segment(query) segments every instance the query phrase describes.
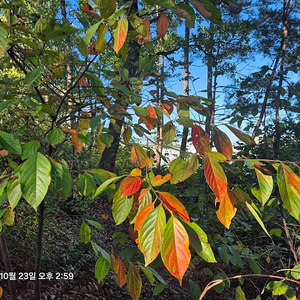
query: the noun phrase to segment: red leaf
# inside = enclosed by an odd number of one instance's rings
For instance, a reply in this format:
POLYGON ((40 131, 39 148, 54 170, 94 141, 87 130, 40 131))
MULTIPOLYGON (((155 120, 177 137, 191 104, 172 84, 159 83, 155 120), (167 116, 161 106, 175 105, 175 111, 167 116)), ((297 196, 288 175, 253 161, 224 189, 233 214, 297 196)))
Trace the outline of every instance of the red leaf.
POLYGON ((168 173, 169 174, 166 174, 162 179, 162 176, 160 175, 155 176, 155 177, 151 182, 151 183, 155 188, 155 186, 159 186, 167 182, 172 176, 172 175, 168 173))
POLYGON ((95 18, 100 17, 100 15, 94 11, 92 7, 87 3, 81 8, 82 12, 83 12, 89 15, 90 16, 95 18))
POLYGON ((124 179, 121 183, 119 189, 120 187, 121 195, 124 196, 130 196, 134 194, 140 189, 142 182, 141 178, 136 176, 128 176, 128 177, 124 179))
POLYGON ((142 20, 145 25, 147 32, 147 36, 140 35, 142 34, 137 35, 137 42, 139 45, 143 45, 147 42, 149 41, 151 33, 150 28, 150 23, 148 19, 144 19, 142 20))
POLYGON ((180 284, 182 284, 182 280, 185 273, 188 267, 191 258, 191 254, 189 250, 189 237, 184 227, 178 219, 172 215, 171 216, 165 228, 163 238, 163 244, 161 250, 161 257, 164 264, 171 274, 178 279, 180 284))
POLYGON ((166 17, 167 16, 161 13, 159 16, 157 23, 157 32, 158 36, 162 38, 163 37, 164 37, 167 31, 169 24, 168 18, 166 17))
POLYGON ((222 153, 226 158, 228 160, 230 160, 233 153, 233 149, 232 144, 228 136, 222 131, 219 128, 215 127, 214 126, 214 131, 213 140, 216 148, 218 152, 222 153))
POLYGON ((210 152, 211 150, 209 145, 210 139, 209 135, 199 126, 197 125, 193 125, 192 130, 192 138, 193 144, 195 148, 198 153, 203 154, 207 152, 210 152))
POLYGON ((126 17, 123 17, 118 21, 117 26, 114 32, 114 42, 113 49, 114 49, 117 54, 123 46, 126 40, 128 28, 128 21, 126 17))
POLYGON ((127 277, 125 271, 126 269, 123 262, 120 259, 116 258, 115 257, 112 253, 111 256, 111 266, 115 276, 115 279, 118 285, 121 287, 126 283, 127 279, 127 277))
POLYGON ((181 202, 173 195, 169 193, 165 192, 160 192, 159 194, 164 206, 169 212, 174 213, 178 216, 184 220, 189 222, 190 221, 189 216, 185 208, 181 202))
POLYGON ((150 105, 148 105, 146 112, 146 117, 144 117, 146 127, 150 130, 154 128, 156 123, 156 112, 154 108, 150 105))
POLYGON ((79 85, 83 87, 88 87, 89 85, 87 81, 85 79, 81 78, 80 79, 78 82, 79 85))
POLYGON ((139 145, 135 143, 133 143, 133 146, 131 152, 131 162, 134 164, 138 164, 140 168, 147 167, 151 167, 153 160, 152 158, 148 157, 144 149, 139 145))

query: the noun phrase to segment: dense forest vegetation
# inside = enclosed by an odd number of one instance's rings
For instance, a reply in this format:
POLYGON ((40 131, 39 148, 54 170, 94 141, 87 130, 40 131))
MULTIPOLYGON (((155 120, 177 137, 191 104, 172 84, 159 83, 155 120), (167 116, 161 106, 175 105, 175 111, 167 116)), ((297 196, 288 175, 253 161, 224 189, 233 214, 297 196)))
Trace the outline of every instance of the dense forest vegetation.
POLYGON ((0 231, 1 270, 0 299, 236 299, 300 299, 300 151, 300 91, 299 76, 300 6, 298 1, 246 0, 139 0, 48 1, 2 0, 0 4, 0 231))

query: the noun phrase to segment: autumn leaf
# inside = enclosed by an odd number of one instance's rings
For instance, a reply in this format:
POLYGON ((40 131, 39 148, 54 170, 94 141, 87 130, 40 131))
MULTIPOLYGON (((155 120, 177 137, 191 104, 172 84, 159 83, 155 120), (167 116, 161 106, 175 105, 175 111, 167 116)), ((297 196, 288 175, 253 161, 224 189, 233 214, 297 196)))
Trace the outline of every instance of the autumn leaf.
POLYGON ((139 232, 142 226, 144 221, 151 211, 152 212, 154 209, 154 203, 150 203, 137 215, 134 227, 134 231, 135 230, 139 232))
POLYGON ((121 287, 126 283, 127 279, 127 277, 125 271, 126 269, 123 262, 118 258, 115 258, 114 254, 112 254, 110 255, 111 259, 111 267, 114 273, 117 284, 121 287))
POLYGON ((191 258, 191 254, 189 248, 189 237, 184 227, 181 223, 175 216, 171 215, 165 228, 163 238, 163 244, 161 250, 161 257, 164 264, 171 274, 176 277, 181 285, 182 283, 183 277, 188 267, 191 258))
POLYGON ((140 274, 138 269, 133 263, 129 262, 129 265, 127 277, 127 283, 128 291, 131 296, 134 300, 138 300, 139 299, 142 287, 142 282, 140 274))
POLYGON ((216 214, 220 222, 228 229, 229 229, 231 222, 231 221, 235 215, 237 210, 234 206, 235 202, 235 200, 234 196, 230 190, 228 188, 228 191, 219 198, 216 198, 215 203, 220 203, 219 208, 216 214))
POLYGON ((146 116, 144 118, 145 123, 146 127, 150 130, 154 128, 156 123, 156 119, 157 117, 155 109, 150 105, 149 104, 146 110, 146 116))
POLYGON ((142 225, 140 230, 138 231, 139 235, 139 247, 144 256, 146 266, 152 262, 156 258, 160 252, 162 244, 162 237, 166 224, 166 219, 165 212, 161 204, 151 212, 147 215, 142 225))
POLYGON ((131 152, 131 162, 134 164, 138 164, 140 168, 149 167, 151 167, 153 160, 152 158, 148 157, 146 151, 139 145, 135 143, 133 143, 133 146, 131 152))
POLYGON ((190 221, 189 216, 185 208, 181 202, 173 195, 167 192, 160 192, 159 195, 161 199, 164 206, 169 212, 174 213, 178 216, 184 220, 189 222, 190 221))
POLYGON ((123 46, 126 40, 128 28, 128 21, 126 17, 122 17, 118 22, 114 32, 114 43, 113 48, 117 54, 123 46))
POLYGON ((139 45, 143 45, 147 42, 149 41, 151 33, 151 27, 150 23, 148 19, 143 19, 142 21, 144 24, 146 28, 147 34, 146 36, 145 36, 141 34, 137 35, 137 42, 139 45))
POLYGON ((167 16, 162 13, 161 13, 158 18, 157 25, 157 33, 160 38, 164 37, 167 31, 169 24, 169 22, 167 16))
POLYGON ((214 128, 214 133, 213 138, 214 144, 218 152, 222 153, 226 158, 228 160, 230 160, 233 153, 233 149, 232 144, 228 136, 222 131, 219 128, 215 127, 214 128))
POLYGON ((210 152, 211 150, 209 145, 210 139, 209 135, 199 126, 198 125, 194 125, 192 128, 192 134, 191 132, 192 137, 192 141, 195 148, 197 152, 201 154, 201 155, 207 152, 210 152))
POLYGON ((216 160, 208 154, 207 153, 204 159, 204 171, 205 177, 211 189, 219 200, 220 199, 224 196, 223 195, 227 194, 227 178, 222 167, 220 165, 217 160, 216 160))
POLYGON ((298 176, 285 164, 281 163, 278 169, 277 178, 278 186, 282 201, 283 201, 283 205, 290 215, 297 219, 299 222, 300 218, 300 180, 298 176))
POLYGON ((162 176, 160 175, 155 176, 151 182, 152 186, 157 187, 155 186, 159 186, 167 182, 172 176, 172 175, 168 173, 169 174, 166 174, 162 179, 162 176))
POLYGON ((6 150, 0 150, 0 157, 4 157, 8 155, 10 153, 6 150))
POLYGON ((140 189, 142 182, 141 178, 136 176, 128 176, 128 177, 124 179, 121 183, 119 188, 122 196, 130 196, 134 194, 140 189))
POLYGON ((76 151, 80 153, 82 150, 83 145, 82 141, 78 138, 78 131, 73 129, 71 129, 64 127, 63 130, 72 134, 72 142, 76 151))
POLYGON ((83 5, 81 9, 82 11, 83 12, 87 14, 92 17, 96 18, 100 17, 100 15, 94 11, 92 7, 87 3, 84 5, 83 5))

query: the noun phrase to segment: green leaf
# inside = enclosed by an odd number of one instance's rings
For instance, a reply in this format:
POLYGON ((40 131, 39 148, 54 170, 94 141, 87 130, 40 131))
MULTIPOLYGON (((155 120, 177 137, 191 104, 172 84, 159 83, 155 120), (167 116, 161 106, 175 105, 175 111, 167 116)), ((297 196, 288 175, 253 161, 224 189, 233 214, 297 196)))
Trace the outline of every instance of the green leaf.
POLYGON ((149 264, 157 257, 160 252, 162 245, 162 237, 164 230, 166 226, 166 217, 165 212, 161 204, 152 211, 152 212, 148 214, 143 223, 140 230, 139 234, 139 238, 140 248, 144 256, 145 260, 145 265, 149 264))
POLYGON ((72 187, 72 178, 70 173, 68 169, 63 165, 53 160, 51 160, 52 167, 51 170, 51 178, 52 182, 51 183, 52 187, 57 193, 60 198, 66 199, 69 195, 71 191, 72 187))
MULTIPOLYGON (((224 281, 223 281, 218 284, 219 285, 214 286, 215 291, 220 294, 221 293, 223 292, 226 285, 224 281)), ((217 274, 219 275, 215 275, 213 279, 214 280, 222 280, 224 279, 221 275, 217 274)))
POLYGON ((11 134, 5 133, 6 132, 1 132, 0 135, 0 145, 1 147, 9 152, 16 154, 22 154, 22 148, 18 140, 11 134))
POLYGON ((48 159, 44 155, 40 153, 36 153, 24 162, 21 167, 20 172, 20 179, 21 187, 25 200, 36 210, 39 205, 43 200, 48 190, 49 185, 51 180, 50 171, 51 173, 51 165, 48 159))
POLYGON ((246 300, 245 294, 244 293, 241 287, 239 285, 237 288, 236 286, 235 295, 235 300, 246 300))
POLYGON ((123 176, 114 177, 110 179, 107 180, 100 185, 96 191, 93 197, 97 197, 99 195, 104 191, 114 182, 120 179, 121 178, 127 176, 125 175, 121 175, 123 176))
POLYGON ((98 33, 96 43, 96 50, 99 52, 103 52, 105 49, 107 44, 105 38, 105 37, 107 30, 107 26, 101 26, 98 33))
POLYGON ((89 224, 95 227, 100 230, 104 230, 104 229, 100 223, 96 221, 92 220, 86 220, 89 224))
POLYGON ((185 23, 187 27, 193 28, 195 24, 195 13, 193 8, 187 4, 183 3, 176 6, 176 7, 172 9, 172 12, 181 18, 183 18, 187 21, 185 23))
POLYGON ((166 287, 166 285, 162 283, 159 284, 155 287, 153 291, 153 295, 156 296, 160 294, 166 287))
POLYGON ((249 204, 246 200, 245 203, 245 204, 248 209, 250 212, 254 217, 265 232, 269 237, 270 237, 270 236, 261 219, 256 211, 252 206, 253 205, 249 204))
POLYGON ((269 282, 266 287, 267 289, 272 291, 272 295, 284 295, 287 291, 289 288, 289 286, 285 283, 281 281, 271 281, 273 282, 269 282))
POLYGON ((121 196, 121 192, 118 190, 113 199, 112 213, 116 224, 117 225, 121 224, 127 217, 131 209, 133 201, 133 197, 121 196))
POLYGON ((6 36, 7 36, 8 33, 7 32, 4 28, 0 26, 0 58, 4 55, 6 51, 6 47, 7 47, 9 41, 6 36))
POLYGON ((136 32, 142 35, 143 36, 147 36, 147 30, 145 25, 142 20, 138 17, 135 15, 133 14, 128 17, 128 18, 132 27, 136 30, 136 32))
POLYGON ((86 172, 86 173, 83 174, 79 176, 78 180, 76 181, 76 185, 80 193, 82 193, 82 195, 87 196, 91 194, 96 185, 94 179, 94 177, 90 174, 86 172))
MULTIPOLYGON (((17 102, 19 100, 13 99, 9 99, 11 100, 5 100, 1 103, 0 104, 0 112, 9 107, 13 104, 17 102)), ((1 37, 0 39, 0 44, 1 42, 1 37)), ((0 47, 1 49, 1 44, 0 47)), ((0 28, 1 30, 1 26, 0 28)))
POLYGON ((78 36, 76 36, 74 41, 80 53, 85 57, 87 57, 89 53, 88 45, 85 42, 82 37, 78 36))
POLYGON ((35 154, 40 147, 40 142, 36 141, 30 141, 23 146, 22 151, 21 159, 24 160, 35 154))
POLYGON ((201 294, 201 290, 198 284, 196 284, 193 280, 189 280, 190 292, 193 299, 194 300, 199 300, 201 294))
POLYGON ((116 8, 116 4, 115 0, 97 0, 95 1, 94 1, 100 10, 100 13, 102 17, 106 19, 108 18, 115 12, 116 8))
POLYGON ((47 134, 46 138, 49 143, 53 146, 54 146, 62 142, 63 141, 65 136, 63 132, 60 128, 54 128, 53 131, 48 134, 47 134))
POLYGON ((95 267, 95 275, 98 281, 98 283, 106 277, 106 276, 109 272, 111 264, 107 259, 102 256, 100 256, 97 260, 95 267))
POLYGON ((251 260, 249 260, 249 263, 248 261, 250 267, 254 274, 261 274, 262 272, 261 268, 260 267, 255 261, 251 260))
POLYGON ((140 266, 140 267, 146 277, 152 286, 154 284, 155 280, 154 275, 152 274, 150 270, 149 270, 145 267, 141 265, 140 266))
POLYGON ((273 189, 273 180, 272 176, 263 174, 260 170, 256 169, 255 170, 256 174, 259 184, 259 189, 255 188, 252 188, 251 191, 254 196, 259 200, 262 205, 263 207, 269 199, 272 193, 273 189))
POLYGON ((131 296, 134 300, 138 300, 139 299, 142 287, 142 282, 140 274, 138 269, 135 265, 130 262, 129 261, 129 265, 127 277, 127 285, 128 291, 131 296))
POLYGON ((3 219, 3 223, 7 226, 12 226, 14 222, 15 216, 15 212, 10 208, 9 208, 4 212, 3 219))
POLYGON ((173 122, 169 121, 163 126, 162 131, 162 135, 164 142, 166 142, 168 144, 172 142, 174 140, 175 136, 175 126, 171 123, 173 122))
POLYGON ((44 34, 44 32, 48 25, 48 22, 46 18, 42 16, 37 20, 37 21, 34 27, 34 29, 35 33, 40 34, 44 34))
POLYGON ((218 247, 218 252, 222 261, 228 265, 229 265, 229 255, 227 251, 227 247, 224 245, 220 247, 218 247))
POLYGON ((102 82, 99 77, 93 74, 89 73, 85 76, 91 81, 90 84, 92 88, 92 89, 97 96, 103 96, 104 94, 104 87, 102 82))
POLYGON ((84 37, 83 36, 83 40, 87 46, 88 45, 89 45, 92 38, 94 34, 97 30, 101 22, 99 22, 95 24, 90 27, 87 31, 84 37))
POLYGON ((171 179, 170 180, 171 184, 176 184, 185 180, 188 178, 197 171, 199 164, 198 159, 196 154, 193 154, 190 158, 186 159, 179 157, 172 161, 169 166, 169 170, 172 175, 171 179))
POLYGON ((16 207, 22 195, 21 186, 19 177, 20 173, 19 171, 15 171, 14 174, 14 178, 13 178, 8 181, 6 190, 7 192, 7 197, 12 210, 16 207))
POLYGON ((253 146, 255 146, 255 141, 248 135, 235 128, 231 126, 226 124, 226 127, 232 131, 240 140, 244 142, 248 145, 253 146))
POLYGON ((144 2, 150 5, 156 5, 166 8, 174 8, 175 6, 174 2, 171 0, 144 0, 144 2))
POLYGON ((80 229, 80 237, 83 243, 86 244, 90 241, 91 237, 91 230, 89 226, 84 222, 82 222, 80 229))
POLYGON ((162 278, 160 274, 152 268, 148 266, 145 268, 150 271, 159 281, 165 285, 168 285, 166 281, 162 278))
POLYGON ((291 276, 296 280, 299 280, 300 278, 300 263, 298 262, 294 267, 292 270, 298 271, 296 272, 291 272, 291 276))
POLYGON ((25 81, 28 85, 33 84, 35 86, 39 85, 40 77, 42 75, 43 71, 44 70, 40 67, 38 67, 27 74, 25 78, 25 81))
POLYGON ((200 257, 207 262, 213 263, 216 262, 214 254, 209 243, 208 242, 207 236, 205 233, 196 223, 192 222, 192 223, 181 220, 189 236, 191 245, 200 257))

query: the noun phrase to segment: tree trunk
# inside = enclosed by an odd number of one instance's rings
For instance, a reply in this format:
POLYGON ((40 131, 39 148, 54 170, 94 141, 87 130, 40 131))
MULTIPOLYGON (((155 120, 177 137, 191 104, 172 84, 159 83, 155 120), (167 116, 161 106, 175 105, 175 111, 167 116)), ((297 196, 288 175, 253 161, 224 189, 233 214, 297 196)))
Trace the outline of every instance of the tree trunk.
MULTIPOLYGON (((184 77, 183 81, 184 91, 184 96, 189 96, 189 46, 190 28, 186 26, 185 27, 185 38, 184 57, 184 77)), ((182 137, 180 149, 182 151, 186 151, 187 141, 189 131, 188 127, 184 127, 182 133, 182 137)))
MULTIPOLYGON (((113 127, 113 123, 109 123, 109 132, 114 138, 110 148, 107 148, 103 151, 99 165, 99 167, 108 171, 113 172, 115 165, 120 142, 121 131, 119 132, 115 131, 113 127)), ((124 66, 129 72, 129 77, 134 77, 138 69, 139 54, 138 50, 139 46, 136 41, 130 40, 128 43, 128 54, 124 66)), ((131 5, 130 14, 135 14, 138 10, 138 1, 134 0, 131 5)), ((123 127, 123 119, 119 120, 116 120, 116 124, 121 128, 123 127)), ((133 28, 129 23, 129 31, 133 28)), ((128 107, 123 107, 126 109, 128 107)))

